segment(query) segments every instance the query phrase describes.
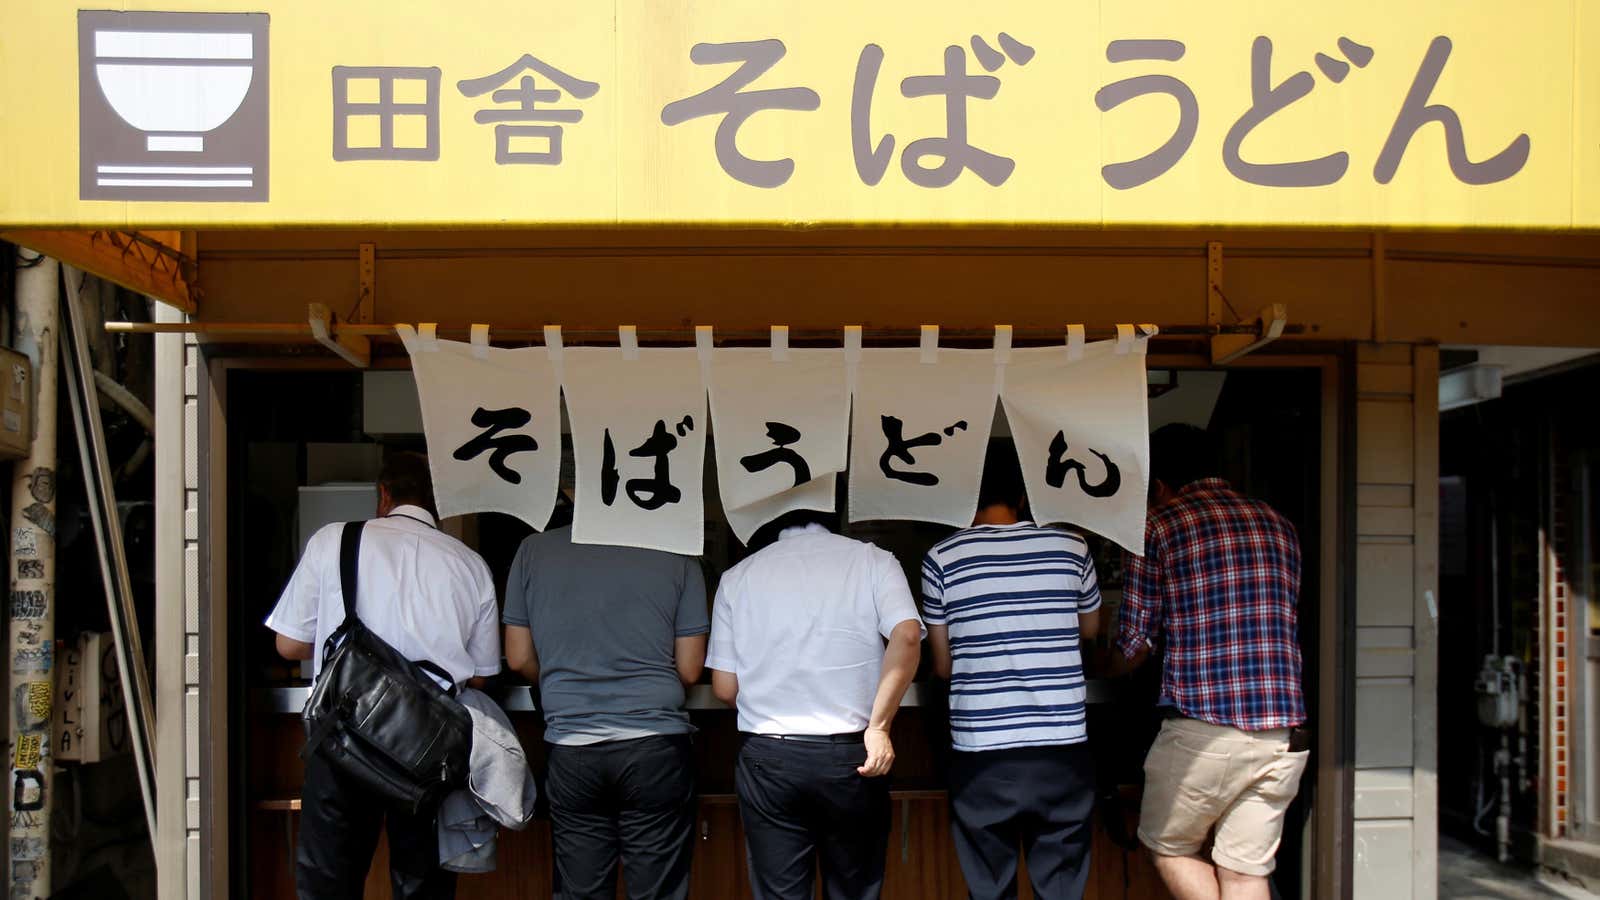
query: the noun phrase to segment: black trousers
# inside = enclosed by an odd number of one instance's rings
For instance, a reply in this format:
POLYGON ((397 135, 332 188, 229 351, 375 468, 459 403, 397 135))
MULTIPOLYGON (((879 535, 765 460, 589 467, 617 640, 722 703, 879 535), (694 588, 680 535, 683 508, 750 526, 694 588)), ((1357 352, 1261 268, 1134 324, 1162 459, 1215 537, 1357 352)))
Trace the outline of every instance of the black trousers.
POLYGON ((611 900, 616 896, 619 855, 629 900, 682 900, 688 896, 695 815, 695 787, 692 745, 689 735, 672 735, 571 746, 548 745, 547 791, 555 845, 556 895, 564 900, 611 900))
POLYGON ((961 866, 972 900, 1011 900, 1017 896, 1018 847, 1023 848, 1035 896, 1041 900, 1078 900, 1083 897, 1088 877, 1094 795, 1092 756, 1086 743, 1065 746, 951 753, 949 784, 953 815, 952 829, 961 866))
POLYGON ((863 743, 831 744, 802 742, 746 735, 739 752, 736 769, 736 787, 748 851, 754 900, 810 900, 814 895, 814 873, 820 863, 825 900, 869 900, 880 896, 885 868, 891 811, 888 778, 864 778, 855 771, 867 759, 863 743))
POLYGON ((300 900, 360 900, 382 827, 387 826, 392 894, 395 900, 452 900, 456 892, 456 874, 440 869, 436 815, 411 816, 388 809, 385 801, 339 775, 320 756, 314 755, 306 762, 301 823, 296 860, 297 893, 300 900))

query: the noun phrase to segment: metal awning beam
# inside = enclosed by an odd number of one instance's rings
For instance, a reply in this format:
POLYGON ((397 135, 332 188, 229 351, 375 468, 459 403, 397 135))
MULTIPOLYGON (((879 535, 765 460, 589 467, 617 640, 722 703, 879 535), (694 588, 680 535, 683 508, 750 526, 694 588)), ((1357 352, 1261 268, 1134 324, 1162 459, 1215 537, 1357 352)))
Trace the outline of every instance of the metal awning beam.
POLYGON ((0 231, 0 239, 55 258, 66 264, 139 293, 145 294, 189 314, 197 312, 196 262, 182 251, 182 232, 35 230, 0 231))
POLYGON ((1240 334, 1218 334, 1211 338, 1212 362, 1216 365, 1223 365, 1234 361, 1271 343, 1283 335, 1288 327, 1286 308, 1283 304, 1272 304, 1260 310, 1253 321, 1247 324, 1252 333, 1240 334))

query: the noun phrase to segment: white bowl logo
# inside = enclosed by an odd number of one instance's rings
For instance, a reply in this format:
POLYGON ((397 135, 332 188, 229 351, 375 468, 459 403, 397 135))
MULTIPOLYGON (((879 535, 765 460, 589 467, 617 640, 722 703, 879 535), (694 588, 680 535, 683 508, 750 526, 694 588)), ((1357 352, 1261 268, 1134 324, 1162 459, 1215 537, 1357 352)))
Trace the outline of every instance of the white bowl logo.
POLYGON ((262 14, 184 13, 129 13, 80 11, 80 51, 81 195, 86 199, 200 200, 266 200, 266 138, 266 16, 262 14))
POLYGON ((252 39, 248 33, 195 33, 99 31, 95 35, 97 81, 112 108, 131 126, 151 133, 147 139, 148 150, 203 151, 203 134, 221 126, 236 112, 248 92, 252 78, 252 39), (101 62, 104 58, 129 61, 101 62))

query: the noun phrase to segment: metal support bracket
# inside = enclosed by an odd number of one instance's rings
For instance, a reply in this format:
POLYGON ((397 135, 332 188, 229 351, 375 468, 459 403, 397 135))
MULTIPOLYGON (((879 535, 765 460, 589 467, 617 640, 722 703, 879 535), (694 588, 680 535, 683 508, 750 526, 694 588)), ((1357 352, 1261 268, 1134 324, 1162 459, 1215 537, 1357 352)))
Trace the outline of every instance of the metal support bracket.
POLYGON ((360 290, 358 303, 350 318, 350 323, 363 324, 371 324, 375 322, 376 278, 375 243, 361 243, 359 247, 359 276, 360 290))
POLYGON ((1219 241, 1207 242, 1207 325, 1211 328, 1210 353, 1213 365, 1222 365, 1233 361, 1278 339, 1283 333, 1287 322, 1286 307, 1282 304, 1273 304, 1261 309, 1253 319, 1245 320, 1234 312, 1223 290, 1223 244, 1219 241), (1222 333, 1223 326, 1244 324, 1247 320, 1258 326, 1255 333, 1222 333), (1239 322, 1228 321, 1239 317, 1239 322))
POLYGON ((371 354, 371 339, 364 335, 339 333, 335 331, 336 326, 332 313, 325 304, 313 303, 308 305, 308 320, 314 340, 356 368, 366 368, 370 366, 371 354))
POLYGON ((1226 302, 1222 289, 1223 279, 1223 244, 1219 241, 1207 242, 1207 324, 1214 328, 1223 324, 1223 308, 1226 302))
POLYGON ((1286 305, 1282 304, 1272 304, 1261 309, 1254 320, 1260 329, 1256 334, 1218 334, 1211 337, 1211 353, 1214 366, 1226 364, 1269 344, 1281 337, 1287 323, 1286 305))
MULTIPOLYGON (((371 359, 371 339, 367 335, 348 332, 340 328, 335 316, 326 305, 313 303, 309 305, 308 319, 314 338, 323 346, 356 368, 369 368, 371 359)), ((376 269, 375 244, 369 242, 359 244, 359 291, 357 303, 349 312, 345 325, 370 325, 375 322, 376 290, 376 269)))

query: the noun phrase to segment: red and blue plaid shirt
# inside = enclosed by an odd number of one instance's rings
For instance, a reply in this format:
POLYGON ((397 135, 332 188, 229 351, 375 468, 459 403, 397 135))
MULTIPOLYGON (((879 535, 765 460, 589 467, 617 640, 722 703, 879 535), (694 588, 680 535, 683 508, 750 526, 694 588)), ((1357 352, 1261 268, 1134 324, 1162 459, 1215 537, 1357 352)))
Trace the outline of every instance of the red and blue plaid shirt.
POLYGON ((1150 512, 1144 557, 1127 556, 1117 647, 1129 658, 1161 637, 1166 641, 1161 697, 1187 717, 1251 732, 1292 726, 1305 722, 1296 608, 1300 578, 1300 549, 1293 525, 1266 504, 1244 498, 1219 478, 1191 483, 1172 501, 1150 512))

